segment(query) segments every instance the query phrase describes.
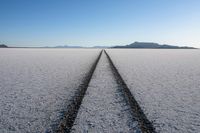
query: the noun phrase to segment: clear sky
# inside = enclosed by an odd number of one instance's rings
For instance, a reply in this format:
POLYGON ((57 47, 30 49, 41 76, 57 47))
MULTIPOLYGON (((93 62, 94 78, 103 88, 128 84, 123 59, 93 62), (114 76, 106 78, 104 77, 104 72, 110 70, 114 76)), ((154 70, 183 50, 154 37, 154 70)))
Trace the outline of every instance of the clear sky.
POLYGON ((0 0, 0 44, 3 43, 12 46, 45 46, 68 45, 92 46, 97 45, 125 45, 137 41, 165 43, 175 45, 183 45, 200 47, 200 0, 0 0))

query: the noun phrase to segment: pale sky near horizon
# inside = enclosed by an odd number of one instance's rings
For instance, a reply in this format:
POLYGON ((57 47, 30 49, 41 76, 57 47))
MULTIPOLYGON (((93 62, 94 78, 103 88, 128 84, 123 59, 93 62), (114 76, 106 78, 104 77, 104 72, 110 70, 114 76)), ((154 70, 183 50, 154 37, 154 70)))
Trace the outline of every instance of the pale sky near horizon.
POLYGON ((0 44, 6 44, 10 46, 40 46, 75 45, 85 46, 106 45, 104 46, 119 45, 124 45, 129 44, 135 41, 150 42, 155 42, 163 44, 194 46, 200 48, 200 0, 0 0, 0 44))

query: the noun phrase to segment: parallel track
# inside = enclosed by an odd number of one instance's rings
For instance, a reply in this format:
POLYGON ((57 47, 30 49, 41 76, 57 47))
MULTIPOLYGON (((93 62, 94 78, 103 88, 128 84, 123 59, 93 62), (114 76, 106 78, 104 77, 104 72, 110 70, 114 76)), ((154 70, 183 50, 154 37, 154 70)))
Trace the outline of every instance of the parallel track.
POLYGON ((119 72, 115 66, 112 60, 106 51, 104 50, 109 60, 111 68, 112 68, 113 74, 114 74, 118 84, 121 85, 123 93, 124 93, 124 96, 126 100, 129 104, 132 110, 132 114, 135 119, 139 122, 139 125, 142 131, 142 132, 147 133, 155 133, 155 129, 150 121, 149 121, 139 105, 130 91, 130 90, 127 86, 125 82, 121 76, 119 72))
POLYGON ((152 124, 147 118, 144 113, 135 99, 121 76, 118 71, 113 62, 108 54, 105 50, 102 50, 99 55, 92 67, 91 69, 84 79, 83 83, 80 85, 78 90, 72 99, 71 102, 67 108, 67 110, 64 114, 63 118, 60 123, 57 130, 56 128, 56 132, 59 133, 69 133, 73 125, 78 113, 80 106, 85 95, 85 93, 87 89, 93 74, 100 59, 103 51, 106 55, 109 61, 112 72, 119 86, 121 86, 121 92, 124 94, 122 95, 126 101, 130 106, 132 113, 131 113, 135 121, 136 120, 138 123, 139 127, 143 133, 155 133, 155 129, 152 124))
POLYGON ((72 127, 76 117, 81 104, 83 98, 88 87, 88 85, 95 70, 96 66, 99 61, 100 58, 103 51, 102 49, 98 57, 92 66, 90 70, 86 76, 85 76, 84 80, 77 90, 78 90, 73 97, 71 101, 71 102, 67 108, 67 110, 68 111, 64 112, 64 115, 59 125, 58 126, 58 130, 57 128, 55 132, 60 133, 66 133, 70 132, 70 131, 72 127))

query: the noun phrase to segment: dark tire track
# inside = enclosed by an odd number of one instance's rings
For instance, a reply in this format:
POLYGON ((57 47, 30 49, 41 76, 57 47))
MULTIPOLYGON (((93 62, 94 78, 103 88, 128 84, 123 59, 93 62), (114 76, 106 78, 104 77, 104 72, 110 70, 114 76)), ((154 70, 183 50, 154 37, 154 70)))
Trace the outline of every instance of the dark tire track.
POLYGON ((64 111, 64 115, 59 125, 58 126, 58 127, 55 132, 60 133, 66 133, 70 132, 70 131, 72 127, 76 117, 81 104, 83 98, 88 87, 88 85, 95 70, 103 51, 102 49, 98 57, 92 66, 90 70, 86 76, 85 76, 83 81, 81 85, 78 88, 76 93, 75 91, 75 94, 72 99, 70 104, 68 105, 66 109, 67 109, 65 113, 64 111))
POLYGON ((131 108, 133 117, 138 121, 140 128, 141 128, 142 132, 147 133, 156 133, 155 129, 150 121, 149 121, 139 105, 130 91, 130 90, 127 86, 125 82, 119 73, 113 62, 110 57, 106 51, 107 50, 104 50, 106 55, 107 56, 110 63, 111 68, 114 75, 116 79, 118 84, 121 85, 122 89, 122 91, 126 100, 129 104, 131 108))
POLYGON ((101 57, 98 63, 94 73, 91 80, 90 81, 88 88, 84 97, 75 121, 71 131, 72 133, 101 132, 105 133, 116 132, 140 133, 142 132, 137 122, 132 115, 132 111, 130 106, 128 102, 126 100, 123 93, 123 89, 121 85, 117 83, 116 79, 113 73, 108 59, 104 52, 103 52, 101 57))

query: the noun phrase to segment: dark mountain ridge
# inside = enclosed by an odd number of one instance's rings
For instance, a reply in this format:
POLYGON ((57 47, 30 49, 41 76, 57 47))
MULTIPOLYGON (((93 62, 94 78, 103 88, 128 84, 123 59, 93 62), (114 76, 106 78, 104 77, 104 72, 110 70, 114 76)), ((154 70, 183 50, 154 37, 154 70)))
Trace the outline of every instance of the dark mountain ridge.
POLYGON ((8 46, 4 44, 0 44, 0 48, 8 48, 8 46))
POLYGON ((157 43, 149 42, 135 42, 133 43, 128 45, 122 46, 115 46, 112 48, 142 48, 157 49, 197 49, 193 47, 182 46, 184 47, 169 45, 166 44, 162 45, 157 43))

